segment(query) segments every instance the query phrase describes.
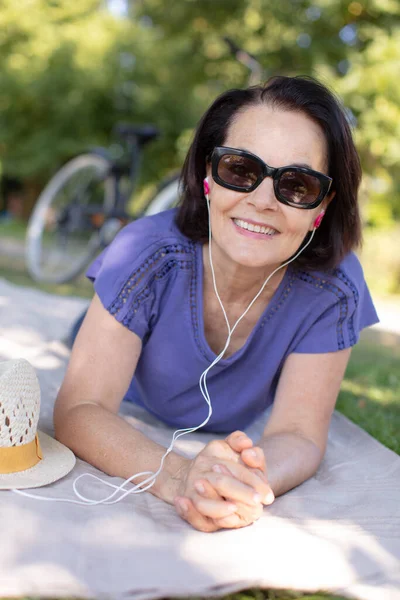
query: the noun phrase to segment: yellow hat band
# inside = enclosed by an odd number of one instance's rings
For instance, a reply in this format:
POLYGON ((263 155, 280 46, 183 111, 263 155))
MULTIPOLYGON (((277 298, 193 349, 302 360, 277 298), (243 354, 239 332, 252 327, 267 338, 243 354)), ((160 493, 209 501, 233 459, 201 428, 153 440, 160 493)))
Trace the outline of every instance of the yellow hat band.
POLYGON ((35 439, 28 443, 20 446, 6 447, 0 448, 0 474, 9 474, 24 471, 34 466, 43 458, 38 437, 36 433, 35 439))

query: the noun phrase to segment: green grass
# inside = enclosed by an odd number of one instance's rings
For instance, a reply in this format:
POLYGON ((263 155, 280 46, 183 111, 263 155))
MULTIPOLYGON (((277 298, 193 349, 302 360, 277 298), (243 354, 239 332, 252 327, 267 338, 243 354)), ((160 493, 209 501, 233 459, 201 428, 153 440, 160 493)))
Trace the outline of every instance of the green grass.
POLYGON ((53 284, 37 283, 32 280, 26 269, 23 259, 16 258, 12 260, 12 264, 10 264, 10 258, 0 255, 0 278, 4 278, 12 283, 23 286, 32 287, 46 292, 64 296, 79 296, 90 299, 93 295, 93 287, 90 281, 83 276, 73 282, 65 284, 53 284))
POLYGON ((358 344, 353 350, 349 365, 342 386, 337 405, 337 409, 377 439, 384 445, 400 454, 400 346, 388 348, 364 341, 358 344))
POLYGON ((400 224, 398 223, 384 229, 378 229, 368 228, 364 230, 364 242, 359 254, 364 270, 365 276, 372 294, 380 296, 389 296, 393 294, 400 294, 400 254, 393 250, 398 247, 398 242, 400 235, 400 224))
MULTIPOLYGON (((393 347, 385 347, 372 342, 370 338, 361 342, 354 348, 338 400, 337 409, 389 448, 400 454, 400 360, 400 345, 393 347)), ((52 293, 63 295, 76 295, 86 297, 92 297, 92 285, 83 278, 70 284, 58 285, 35 284, 26 272, 23 261, 13 261, 13 268, 9 267, 9 260, 0 256, 0 277, 4 277, 15 284, 34 287, 52 293)), ((226 596, 220 600, 294 600, 300 598, 304 600, 347 600, 342 596, 337 596, 321 592, 313 593, 271 590, 250 589, 226 596)), ((20 600, 40 600, 24 598, 20 600)))
POLYGON ((7 237, 19 240, 24 240, 25 236, 26 227, 26 223, 24 221, 15 219, 11 219, 9 220, 0 220, 0 238, 7 237))

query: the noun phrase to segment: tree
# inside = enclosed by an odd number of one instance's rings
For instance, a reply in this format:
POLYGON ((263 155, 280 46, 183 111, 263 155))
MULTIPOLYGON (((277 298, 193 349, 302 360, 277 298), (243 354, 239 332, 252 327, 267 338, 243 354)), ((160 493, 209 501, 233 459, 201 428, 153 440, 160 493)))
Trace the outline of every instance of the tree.
POLYGON ((204 108, 217 93, 229 87, 246 85, 247 72, 244 67, 233 61, 221 37, 229 36, 240 46, 257 56, 266 68, 266 75, 281 74, 303 74, 316 76, 341 95, 355 130, 355 135, 364 170, 363 194, 365 201, 367 220, 374 224, 387 223, 391 218, 400 218, 400 177, 397 166, 400 158, 400 81, 397 68, 400 63, 400 4, 394 1, 380 2, 376 0, 314 0, 225 0, 219 3, 212 0, 183 0, 170 6, 166 12, 164 0, 136 0, 130 4, 132 18, 147 18, 159 32, 160 47, 165 39, 174 44, 179 38, 185 51, 179 62, 179 67, 189 73, 191 89, 187 89, 186 96, 201 99, 204 108))
POLYGON ((355 133, 365 172, 364 187, 368 219, 375 224, 400 215, 399 139, 400 83, 397 72, 400 56, 399 34, 400 4, 394 0, 260 0, 182 0, 168 3, 164 0, 129 0, 129 18, 116 18, 101 0, 81 0, 78 7, 65 0, 20 0, 17 9, 13 0, 4 0, 0 15, 0 84, 3 91, 0 101, 0 149, 3 169, 8 175, 35 179, 42 182, 66 159, 90 145, 107 143, 114 123, 119 120, 156 123, 163 132, 163 136, 146 150, 144 179, 153 180, 182 163, 196 122, 215 96, 228 88, 246 85, 248 73, 232 56, 222 36, 227 36, 258 58, 266 68, 266 76, 277 73, 314 75, 339 92, 356 127, 355 133))

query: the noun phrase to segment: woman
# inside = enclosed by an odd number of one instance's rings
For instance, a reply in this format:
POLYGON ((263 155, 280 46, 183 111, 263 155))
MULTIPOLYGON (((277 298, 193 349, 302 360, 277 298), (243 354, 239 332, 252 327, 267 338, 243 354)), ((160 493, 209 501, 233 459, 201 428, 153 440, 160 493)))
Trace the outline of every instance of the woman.
POLYGON ((122 399, 134 401, 175 429, 204 425, 203 430, 229 433, 225 441, 213 440, 191 461, 171 451, 150 492, 174 506, 181 516, 201 531, 241 527, 258 520, 264 506, 316 473, 326 448, 329 423, 349 357, 361 329, 378 321, 358 260, 351 251, 360 243, 361 231, 357 194, 361 176, 359 160, 342 107, 327 89, 312 79, 275 77, 264 86, 224 93, 213 103, 200 122, 183 170, 183 198, 179 208, 129 224, 88 269, 96 292, 74 346, 68 370, 55 406, 56 437, 83 459, 110 474, 127 478, 140 471, 157 471, 165 450, 125 422, 117 413, 122 399), (272 411, 257 447, 242 431, 271 405, 272 411), (213 411, 208 420, 208 407, 199 390, 199 377, 225 348, 224 355, 209 373, 208 385, 213 411))

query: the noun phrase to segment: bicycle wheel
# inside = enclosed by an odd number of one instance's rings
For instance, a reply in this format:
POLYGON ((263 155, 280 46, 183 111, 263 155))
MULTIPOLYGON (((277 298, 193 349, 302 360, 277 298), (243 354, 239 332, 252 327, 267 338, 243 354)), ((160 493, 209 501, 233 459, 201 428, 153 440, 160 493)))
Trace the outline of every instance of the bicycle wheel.
POLYGON ((152 215, 162 211, 167 210, 176 206, 179 200, 180 193, 179 186, 179 175, 176 175, 167 179, 161 183, 154 197, 150 201, 144 212, 146 216, 152 215))
POLYGON ((94 154, 84 154, 73 159, 64 165, 54 176, 40 194, 28 224, 26 240, 26 262, 28 270, 33 279, 40 282, 57 283, 64 283, 73 279, 82 272, 101 247, 99 231, 104 221, 104 214, 113 207, 113 179, 110 175, 111 163, 104 157, 94 154))

